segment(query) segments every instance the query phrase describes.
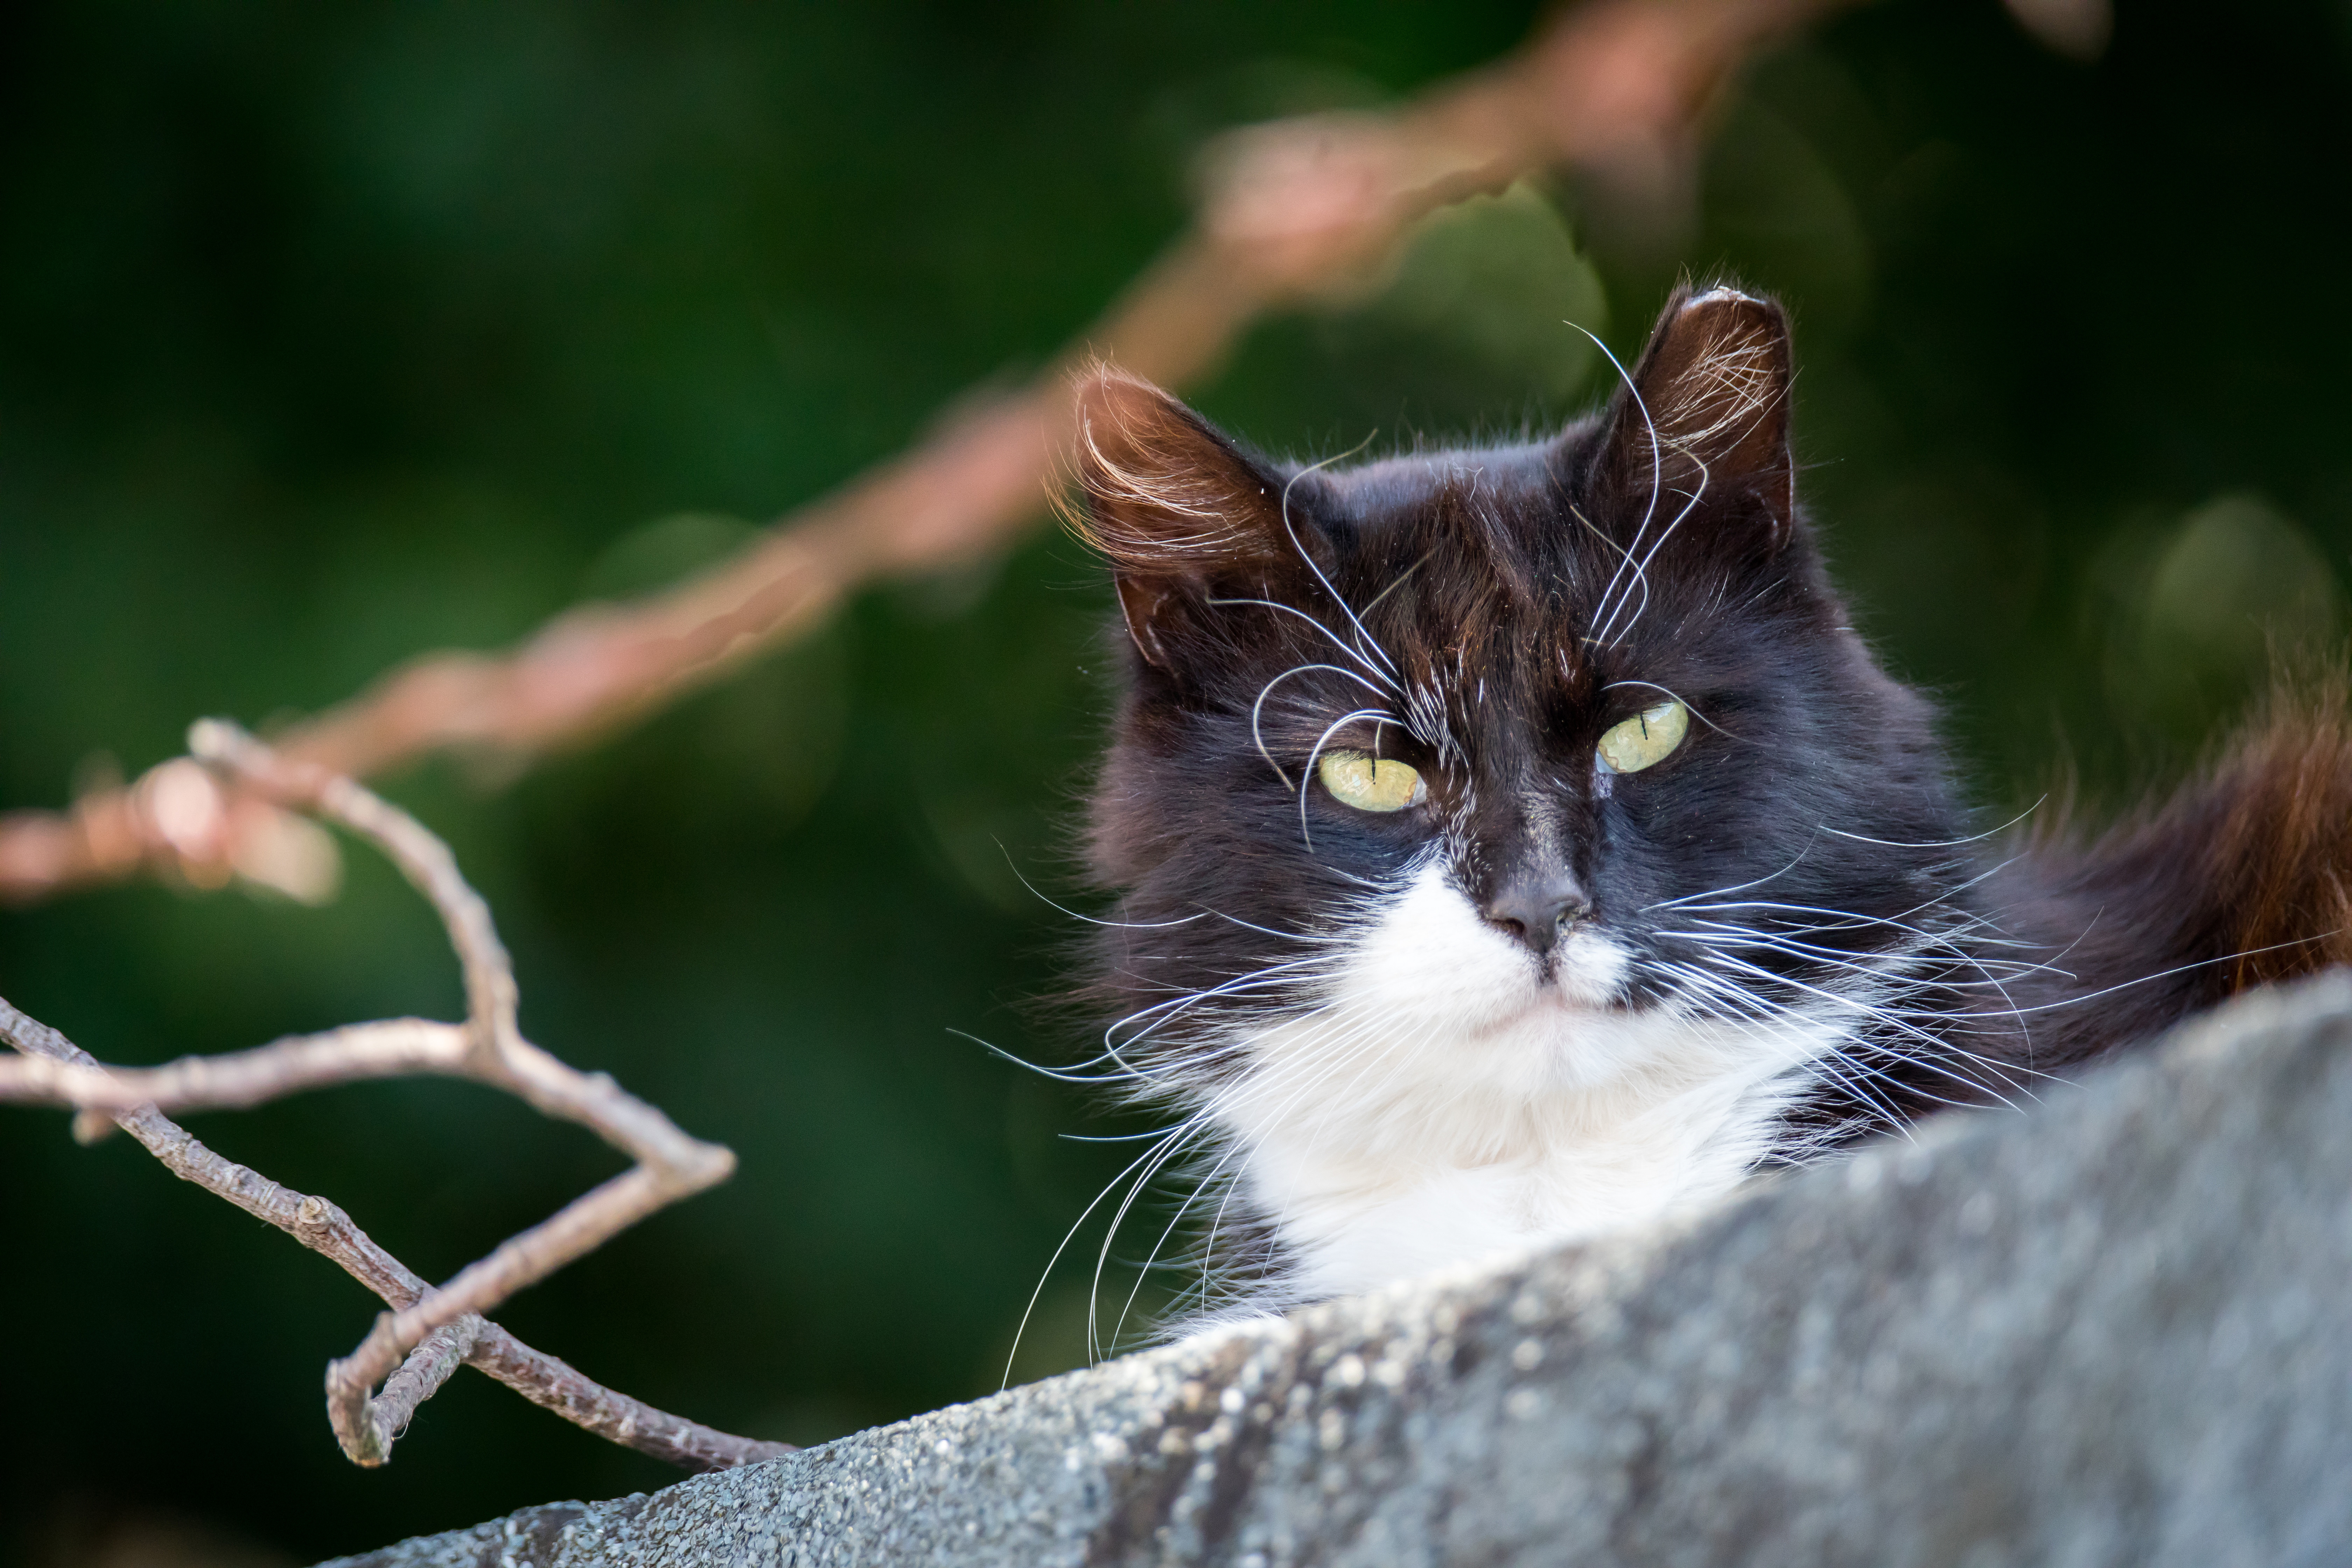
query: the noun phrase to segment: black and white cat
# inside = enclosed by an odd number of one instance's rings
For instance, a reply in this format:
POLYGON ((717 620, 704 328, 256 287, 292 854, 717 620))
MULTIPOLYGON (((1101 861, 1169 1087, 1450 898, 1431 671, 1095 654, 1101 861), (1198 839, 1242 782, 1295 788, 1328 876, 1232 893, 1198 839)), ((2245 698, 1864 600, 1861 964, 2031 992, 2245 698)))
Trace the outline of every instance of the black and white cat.
POLYGON ((1172 1104, 1180 1120, 1136 1171, 1189 1170, 1206 1270, 1202 1309, 1274 1310, 1496 1251, 1591 1237, 1710 1200, 1767 1166, 1807 1161, 1947 1105, 2003 1103, 2248 984, 2352 956, 2343 888, 2352 880, 2352 758, 2337 699, 2288 707, 2169 803, 2087 844, 2044 826, 2027 843, 1975 834, 1924 699, 1885 674, 1851 626, 1792 492, 1788 327, 1778 305, 1723 288, 1678 294, 1608 407, 1548 442, 1392 457, 1342 471, 1262 460, 1157 390, 1106 368, 1079 391, 1083 529, 1111 562, 1132 655, 1114 740, 1091 804, 1091 864, 1120 900, 1102 932, 1092 991, 1112 1017, 1104 1064, 1129 1092, 1172 1104))

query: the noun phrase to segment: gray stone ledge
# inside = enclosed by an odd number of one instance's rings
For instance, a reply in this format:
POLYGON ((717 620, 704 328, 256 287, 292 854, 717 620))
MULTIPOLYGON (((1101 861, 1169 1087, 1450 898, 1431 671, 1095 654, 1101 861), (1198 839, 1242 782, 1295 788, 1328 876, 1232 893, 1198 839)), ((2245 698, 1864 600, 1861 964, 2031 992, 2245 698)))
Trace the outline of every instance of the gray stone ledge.
POLYGON ((338 1568, 544 1568, 875 1564, 1580 1564, 2190 1568, 2352 1563, 2352 979, 2339 975, 2243 1000, 2026 1112, 1948 1116, 1901 1142, 1762 1187, 1670 1233, 1573 1249, 1350 1300, 934 1413, 769 1463, 606 1503, 561 1503, 341 1562, 338 1568))

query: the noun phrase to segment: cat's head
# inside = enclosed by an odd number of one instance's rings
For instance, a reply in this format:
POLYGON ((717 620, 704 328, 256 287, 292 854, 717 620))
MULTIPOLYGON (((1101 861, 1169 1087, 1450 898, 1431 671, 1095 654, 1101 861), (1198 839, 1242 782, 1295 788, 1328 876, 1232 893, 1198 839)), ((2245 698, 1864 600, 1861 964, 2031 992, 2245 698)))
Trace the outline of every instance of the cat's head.
POLYGON ((1949 889, 1957 816, 1926 703, 1882 672, 1849 624, 1792 491, 1788 323, 1779 305, 1723 288, 1677 294, 1607 407, 1546 442, 1399 455, 1351 467, 1277 463, 1251 453, 1158 389, 1104 369, 1081 386, 1079 450, 1087 534, 1112 563, 1129 677, 1091 810, 1093 867, 1123 898, 1104 942, 1100 982, 1129 1016, 1111 1039, 1154 1071, 1213 1075, 1242 1064, 1265 1028, 1343 1010, 1390 1034, 1416 1032, 1470 1072, 1510 1083, 1595 1082, 1636 1068, 1639 1031, 1579 1028, 1596 1016, 1732 1016, 1847 986, 1850 954, 1902 944, 1907 911, 1949 889))

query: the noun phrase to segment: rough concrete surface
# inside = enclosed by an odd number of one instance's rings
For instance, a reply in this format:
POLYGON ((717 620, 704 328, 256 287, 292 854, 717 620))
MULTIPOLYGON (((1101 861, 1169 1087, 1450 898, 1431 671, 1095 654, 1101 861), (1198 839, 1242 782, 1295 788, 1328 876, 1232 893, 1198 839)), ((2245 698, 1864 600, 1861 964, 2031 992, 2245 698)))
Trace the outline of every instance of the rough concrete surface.
POLYGON ((1424 1282, 1120 1361, 749 1468, 604 1504, 559 1503, 343 1562, 343 1568, 555 1568, 690 1564, 1572 1564, 2197 1568, 2352 1564, 2352 978, 2336 975, 2286 992, 2253 995, 2028 1110, 1943 1117, 1918 1135, 1761 1187, 1667 1234, 1588 1247, 1424 1282))

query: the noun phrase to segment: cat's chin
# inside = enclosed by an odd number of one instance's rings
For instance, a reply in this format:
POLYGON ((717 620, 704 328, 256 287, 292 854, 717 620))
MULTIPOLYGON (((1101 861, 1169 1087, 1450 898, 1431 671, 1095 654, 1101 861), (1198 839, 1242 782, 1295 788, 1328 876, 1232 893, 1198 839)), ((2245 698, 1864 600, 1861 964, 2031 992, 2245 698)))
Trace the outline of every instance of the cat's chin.
POLYGON ((1564 946, 1556 962, 1536 982, 1528 1009, 1532 1013, 1587 1016, 1597 1015, 1622 1015, 1628 1011, 1623 991, 1623 976, 1629 965, 1624 949, 1601 932, 1580 932, 1564 946))
POLYGON ((1346 1040, 1351 1050, 1392 1058, 1400 1083, 1429 1072, 1457 1085, 1474 1082, 1501 1092, 1522 1095, 1602 1081, 1625 1070, 1641 1053, 1622 1026, 1631 1016, 1621 1004, 1633 959, 1629 950, 1597 925, 1580 926, 1542 959, 1486 921, 1439 866, 1426 865, 1395 891, 1354 946, 1336 989, 1311 1022, 1261 1037, 1261 1047, 1318 1055, 1346 1040))

